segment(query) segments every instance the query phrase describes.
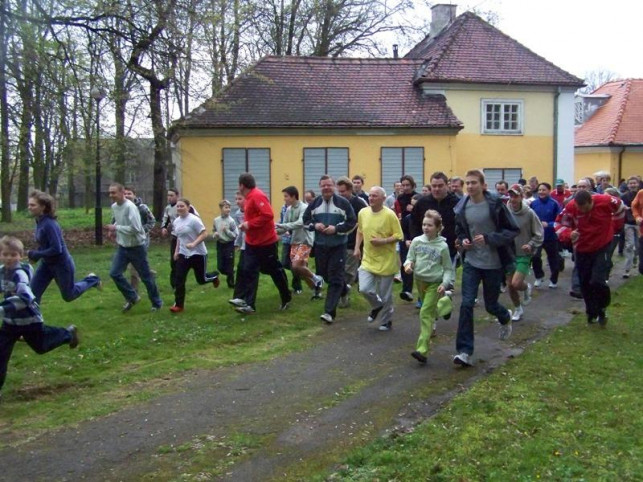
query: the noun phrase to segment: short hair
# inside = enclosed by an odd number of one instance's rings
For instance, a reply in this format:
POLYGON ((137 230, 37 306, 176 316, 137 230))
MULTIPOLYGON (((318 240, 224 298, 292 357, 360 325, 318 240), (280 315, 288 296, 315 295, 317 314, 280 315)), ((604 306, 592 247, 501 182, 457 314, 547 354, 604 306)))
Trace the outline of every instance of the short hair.
POLYGON ((611 195, 611 196, 620 198, 621 196, 617 188, 613 187, 608 187, 610 188, 605 189, 604 193, 607 194, 611 195))
POLYGON ((325 174, 321 176, 319 181, 320 185, 322 181, 327 180, 331 180, 335 185, 335 180, 329 175, 327 174, 325 174))
POLYGON ((500 180, 495 183, 495 186, 502 185, 504 185, 508 190, 509 186, 506 180, 502 179, 504 180, 500 180))
POLYGON ((455 176, 450 179, 450 181, 451 183, 456 182, 460 183, 461 187, 462 185, 463 187, 464 181, 462 178, 458 176, 455 176))
POLYGON ((362 184, 364 183, 364 179, 361 175, 357 174, 355 174, 352 178, 352 180, 359 180, 363 183, 362 184))
POLYGON ((311 195, 314 199, 316 196, 316 195, 315 191, 311 189, 312 190, 307 190, 306 193, 311 195))
POLYGON ((638 177, 634 175, 632 176, 630 176, 627 180, 627 182, 634 180, 638 182, 640 181, 639 177, 638 177))
POLYGON ((577 205, 580 206, 584 206, 590 203, 592 198, 592 196, 590 192, 586 190, 579 190, 576 194, 574 199, 577 205))
POLYGON ((440 231, 441 232, 443 227, 442 222, 442 217, 439 213, 439 212, 435 210, 430 209, 425 212, 424 217, 426 219, 430 219, 431 221, 432 219, 435 224, 439 234, 440 231))
POLYGON ((532 181, 536 181, 537 183, 538 179, 537 176, 532 176, 532 178, 531 176, 529 180, 530 182, 532 181))
POLYGON ((184 197, 177 199, 177 203, 180 202, 184 202, 182 203, 186 204, 189 208, 191 205, 190 201, 186 198, 182 198, 184 197))
POLYGON ((295 197, 295 199, 299 200, 299 193, 298 189, 294 186, 288 186, 282 190, 283 193, 287 193, 290 197, 295 197))
POLYGON ((238 183, 248 189, 252 189, 256 187, 256 181, 253 175, 247 172, 243 173, 239 176, 239 178, 238 183))
POLYGON ((380 186, 372 186, 369 191, 373 189, 374 189, 379 192, 382 197, 385 198, 386 198, 386 192, 384 188, 380 186))
POLYGON ((128 186, 124 186, 124 190, 128 190, 132 192, 134 194, 136 194, 136 191, 134 187, 128 186))
POLYGON ((416 187, 416 183, 414 179, 411 175, 403 175, 400 179, 401 184, 404 180, 409 181, 412 187, 414 188, 416 187))
POLYGON ((55 202, 54 198, 50 194, 37 190, 35 190, 30 193, 29 198, 35 199, 38 204, 44 208, 43 211, 44 214, 49 216, 54 219, 57 217, 55 213, 56 209, 55 202))
POLYGON ((429 179, 431 180, 434 179, 442 179, 447 185, 449 181, 448 178, 444 172, 440 171, 437 171, 432 174, 431 175, 429 179))
POLYGON ((544 186, 545 186, 550 192, 552 188, 551 184, 550 184, 546 182, 540 182, 537 187, 544 186))
POLYGON ((21 240, 13 236, 5 235, 0 240, 0 250, 4 250, 12 252, 16 252, 23 256, 24 252, 24 246, 21 240))
POLYGON ((109 187, 114 187, 120 192, 121 192, 125 189, 123 185, 121 183, 115 182, 111 182, 113 183, 110 183, 109 187))
POLYGON ((480 183, 483 184, 485 183, 485 176, 483 172, 479 169, 472 169, 468 171, 467 171, 465 175, 465 177, 477 177, 480 183))
POLYGON ((527 183, 526 179, 522 178, 521 178, 518 180, 518 184, 522 184, 520 185, 525 186, 527 183))
POLYGON ((223 199, 223 200, 219 202, 219 208, 223 208, 225 206, 231 207, 231 203, 227 199, 223 199))
POLYGON ((354 187, 350 179, 346 176, 342 176, 337 179, 336 184, 336 185, 340 185, 345 187, 345 188, 351 192, 353 192, 354 187))
POLYGON ((176 195, 178 196, 179 194, 179 190, 176 188, 171 187, 173 188, 168 188, 167 190, 168 192, 172 192, 176 195))

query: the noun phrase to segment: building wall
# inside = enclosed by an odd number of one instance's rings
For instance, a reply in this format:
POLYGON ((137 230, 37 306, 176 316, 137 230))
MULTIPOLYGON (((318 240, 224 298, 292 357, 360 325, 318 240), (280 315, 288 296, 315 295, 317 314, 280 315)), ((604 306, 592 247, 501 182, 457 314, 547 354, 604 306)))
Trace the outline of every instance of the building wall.
POLYGON ((470 90, 449 88, 445 93, 448 104, 456 115, 464 124, 464 128, 457 137, 458 171, 463 174, 467 169, 482 168, 522 168, 524 177, 536 176, 541 180, 552 180, 554 171, 554 146, 553 142, 554 122, 554 92, 531 92, 512 90, 470 90), (523 135, 500 135, 482 134, 482 99, 496 99, 519 100, 523 101, 523 135))
POLYGON ((588 176, 593 177, 594 172, 601 171, 605 171, 609 172, 613 180, 617 178, 618 174, 618 154, 613 148, 577 148, 575 155, 575 164, 576 182, 579 178, 588 176))
MULTIPOLYGON (((426 182, 433 171, 442 170, 449 176, 460 173, 456 168, 455 143, 456 135, 435 135, 425 131, 412 135, 405 133, 386 133, 338 131, 321 135, 310 132, 299 132, 295 135, 285 132, 275 132, 270 135, 265 132, 254 135, 233 135, 229 133, 215 137, 202 136, 198 137, 182 136, 177 146, 178 159, 177 166, 177 178, 181 179, 182 194, 193 202, 208 225, 218 212, 218 203, 222 197, 222 148, 269 148, 271 159, 271 202, 276 215, 283 203, 281 189, 292 184, 303 190, 303 149, 318 147, 341 147, 349 149, 349 176, 357 174, 364 176, 366 188, 381 184, 380 148, 385 147, 424 147, 424 173, 426 182)), ((383 186, 388 192, 393 186, 383 186)))

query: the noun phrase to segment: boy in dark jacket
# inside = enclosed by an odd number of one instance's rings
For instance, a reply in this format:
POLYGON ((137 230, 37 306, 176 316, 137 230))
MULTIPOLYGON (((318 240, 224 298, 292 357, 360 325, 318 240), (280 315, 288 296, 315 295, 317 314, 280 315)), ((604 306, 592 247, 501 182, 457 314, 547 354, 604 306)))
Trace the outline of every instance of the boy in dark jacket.
POLYGON ((0 316, 2 320, 2 327, 0 331, 0 390, 3 386, 6 376, 8 364, 15 343, 22 337, 29 346, 38 354, 43 354, 67 343, 71 348, 75 348, 79 341, 76 327, 72 324, 67 329, 45 325, 34 295, 31 290, 29 283, 32 273, 31 265, 20 264, 24 251, 23 243, 15 237, 5 236, 0 239, 0 288, 4 296, 0 304, 0 316))

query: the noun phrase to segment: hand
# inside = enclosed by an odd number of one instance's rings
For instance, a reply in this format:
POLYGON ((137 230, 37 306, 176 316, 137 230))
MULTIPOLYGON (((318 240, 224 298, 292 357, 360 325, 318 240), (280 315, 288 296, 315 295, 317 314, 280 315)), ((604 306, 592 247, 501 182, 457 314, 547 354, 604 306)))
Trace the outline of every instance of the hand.
POLYGON ((571 239, 572 243, 576 243, 579 239, 580 238, 580 234, 578 230, 574 230, 571 234, 571 239))
POLYGON ((356 259, 361 260, 361 250, 358 245, 354 248, 353 255, 356 259))
POLYGON ((221 236, 220 235, 219 233, 215 231, 214 233, 213 231, 213 236, 216 240, 217 239, 221 236))
POLYGON ((467 250, 471 249, 472 245, 473 246, 470 240, 468 239, 464 239, 461 244, 462 244, 462 249, 466 251, 467 250))
POLYGON ((530 254, 532 252, 532 248, 531 245, 527 244, 526 244, 521 247, 522 251, 526 253, 526 254, 530 254))
POLYGON ((327 226, 322 223, 316 223, 314 226, 315 230, 323 233, 326 227, 327 226))
POLYGON ((104 229, 110 233, 112 233, 116 231, 116 225, 112 224, 109 224, 104 226, 104 229))
POLYGON ((443 296, 444 295, 446 290, 445 289, 442 285, 439 285, 437 289, 437 293, 441 296, 443 296))
POLYGON ((197 245, 193 242, 185 244, 186 248, 191 249, 195 249, 193 248, 197 245))
POLYGON ((165 237, 168 235, 168 230, 166 228, 162 228, 161 231, 162 236, 165 237))
POLYGON ((173 258, 176 262, 177 261, 179 257, 179 253, 177 253, 175 252, 173 256, 173 258))
POLYGON ((239 227, 241 231, 247 231, 249 227, 248 222, 243 222, 239 227))
POLYGON ((333 225, 329 225, 331 226, 327 226, 323 231, 324 234, 328 235, 332 235, 336 234, 336 227, 333 225))
POLYGON ((413 263, 409 263, 404 267, 404 271, 408 274, 414 273, 413 272, 413 263))
POLYGON ((544 228, 548 227, 548 222, 542 221, 541 223, 543 227, 544 228))
POLYGON ((406 240, 405 243, 406 247, 409 248, 411 244, 411 240, 406 240))
POLYGON ((388 239, 386 238, 381 238, 375 237, 370 240, 371 245, 376 246, 382 246, 388 243, 388 239))
POLYGON ((637 217, 636 220, 636 224, 639 225, 643 224, 643 217, 637 217))
POLYGON ((486 243, 484 236, 485 235, 479 234, 473 238, 473 244, 480 246, 484 246, 486 243))

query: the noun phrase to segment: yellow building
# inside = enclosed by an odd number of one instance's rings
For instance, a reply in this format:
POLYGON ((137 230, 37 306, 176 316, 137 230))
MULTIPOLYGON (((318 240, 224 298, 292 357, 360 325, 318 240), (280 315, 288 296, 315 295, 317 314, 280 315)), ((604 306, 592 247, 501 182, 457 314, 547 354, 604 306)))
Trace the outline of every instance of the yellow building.
POLYGON ((613 185, 618 185, 618 180, 632 176, 639 176, 643 174, 643 80, 630 79, 607 82, 590 95, 577 95, 577 121, 580 125, 575 134, 575 169, 579 176, 589 176, 598 171, 604 171, 610 173, 613 185))
POLYGON ((270 195, 275 213, 282 205, 281 189, 292 184, 301 190, 317 189, 319 177, 326 172, 333 176, 361 174, 367 187, 379 184, 389 191, 402 174, 411 174, 420 187, 434 171, 444 171, 448 176, 463 175, 468 169, 483 168, 491 189, 500 178, 511 182, 534 175, 549 182, 558 177, 573 177, 573 140, 574 92, 583 82, 547 61, 468 11, 456 18, 454 5, 436 5, 433 9, 432 33, 402 58, 375 59, 290 57, 266 57, 237 79, 222 93, 173 125, 174 157, 177 183, 182 192, 195 203, 206 220, 215 216, 219 199, 235 197, 238 175, 247 170, 255 175, 259 187, 270 195))

